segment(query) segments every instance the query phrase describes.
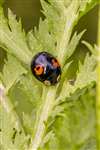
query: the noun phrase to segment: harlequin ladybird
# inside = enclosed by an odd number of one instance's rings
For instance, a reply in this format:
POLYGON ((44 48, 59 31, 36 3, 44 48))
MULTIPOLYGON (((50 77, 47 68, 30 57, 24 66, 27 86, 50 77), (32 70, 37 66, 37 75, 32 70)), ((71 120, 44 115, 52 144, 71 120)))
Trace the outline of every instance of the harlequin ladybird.
POLYGON ((55 57, 50 54, 46 52, 41 52, 37 54, 33 57, 31 64, 31 69, 34 76, 40 81, 47 85, 54 85, 59 81, 61 74, 61 68, 59 63, 55 57))

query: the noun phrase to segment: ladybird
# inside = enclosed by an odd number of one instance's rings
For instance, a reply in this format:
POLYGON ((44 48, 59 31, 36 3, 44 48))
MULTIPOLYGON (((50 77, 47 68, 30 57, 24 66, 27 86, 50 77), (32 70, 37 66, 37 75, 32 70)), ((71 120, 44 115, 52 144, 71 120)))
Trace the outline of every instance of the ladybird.
POLYGON ((47 52, 41 52, 37 54, 33 57, 31 64, 31 70, 33 74, 38 80, 42 82, 46 85, 56 85, 54 84, 58 83, 59 80, 61 75, 61 68, 59 63, 57 59, 49 53, 47 52))

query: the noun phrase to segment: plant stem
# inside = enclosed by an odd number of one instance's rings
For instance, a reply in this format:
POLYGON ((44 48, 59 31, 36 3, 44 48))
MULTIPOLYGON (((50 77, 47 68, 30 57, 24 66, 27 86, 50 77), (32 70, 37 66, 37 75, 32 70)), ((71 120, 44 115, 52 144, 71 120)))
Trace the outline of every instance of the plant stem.
POLYGON ((38 121, 36 125, 36 130, 35 134, 34 139, 32 142, 32 144, 30 148, 30 150, 37 150, 39 147, 43 139, 44 134, 45 130, 46 126, 45 128, 45 124, 47 121, 50 113, 51 113, 54 103, 55 98, 56 90, 54 87, 50 87, 50 89, 49 89, 45 100, 44 103, 40 116, 38 121))
POLYGON ((98 150, 100 150, 100 5, 99 7, 98 22, 98 59, 97 72, 98 80, 97 84, 98 82, 97 87, 97 97, 96 106, 96 110, 97 124, 97 146, 98 150))
MULTIPOLYGON (((36 128, 36 130, 34 138, 31 145, 30 150, 37 150, 39 147, 43 139, 44 134, 45 130, 46 129, 45 124, 47 121, 52 111, 54 104, 55 100, 56 88, 51 86, 48 90, 48 92, 46 98, 44 98, 45 100, 44 99, 44 104, 41 110, 40 116, 35 126, 36 128)), ((58 53, 58 58, 61 64, 63 65, 64 63, 64 59, 66 51, 66 46, 67 46, 70 39, 70 38, 72 31, 74 23, 77 18, 77 15, 75 15, 77 11, 78 7, 78 1, 75 6, 74 0, 73 2, 69 8, 69 10, 73 10, 71 9, 74 8, 74 10, 72 14, 72 17, 71 18, 67 18, 66 21, 65 25, 61 38, 57 47, 58 53)), ((64 15, 67 16, 67 10, 64 15)))
POLYGON ((78 9, 79 4, 78 1, 73 1, 71 5, 68 10, 64 12, 64 16, 67 16, 67 11, 71 10, 69 11, 74 10, 70 13, 73 15, 69 17, 71 18, 67 18, 66 21, 64 29, 59 43, 57 47, 58 53, 58 60, 59 60, 61 65, 63 66, 65 62, 66 54, 66 48, 69 42, 71 36, 75 21, 77 21, 78 17, 77 11, 78 9))

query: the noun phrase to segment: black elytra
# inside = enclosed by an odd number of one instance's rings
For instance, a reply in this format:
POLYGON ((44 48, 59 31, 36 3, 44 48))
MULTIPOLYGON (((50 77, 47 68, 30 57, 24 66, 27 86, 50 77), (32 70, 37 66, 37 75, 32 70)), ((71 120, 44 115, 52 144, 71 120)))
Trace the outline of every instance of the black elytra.
POLYGON ((59 80, 61 75, 61 68, 59 63, 57 59, 49 53, 47 52, 43 52, 45 51, 41 52, 35 55, 32 60, 31 65, 31 70, 34 76, 40 81, 47 85, 56 85, 54 84, 58 83, 59 80))

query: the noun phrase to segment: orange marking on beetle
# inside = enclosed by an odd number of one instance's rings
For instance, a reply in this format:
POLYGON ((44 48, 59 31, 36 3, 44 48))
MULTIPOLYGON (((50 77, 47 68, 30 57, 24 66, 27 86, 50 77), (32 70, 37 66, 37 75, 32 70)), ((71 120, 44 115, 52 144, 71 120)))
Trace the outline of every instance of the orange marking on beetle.
POLYGON ((44 67, 40 65, 37 65, 34 69, 34 70, 36 74, 37 75, 41 75, 43 73, 44 69, 44 67))
POLYGON ((52 58, 52 63, 55 68, 59 67, 60 66, 57 60, 53 59, 52 58))

